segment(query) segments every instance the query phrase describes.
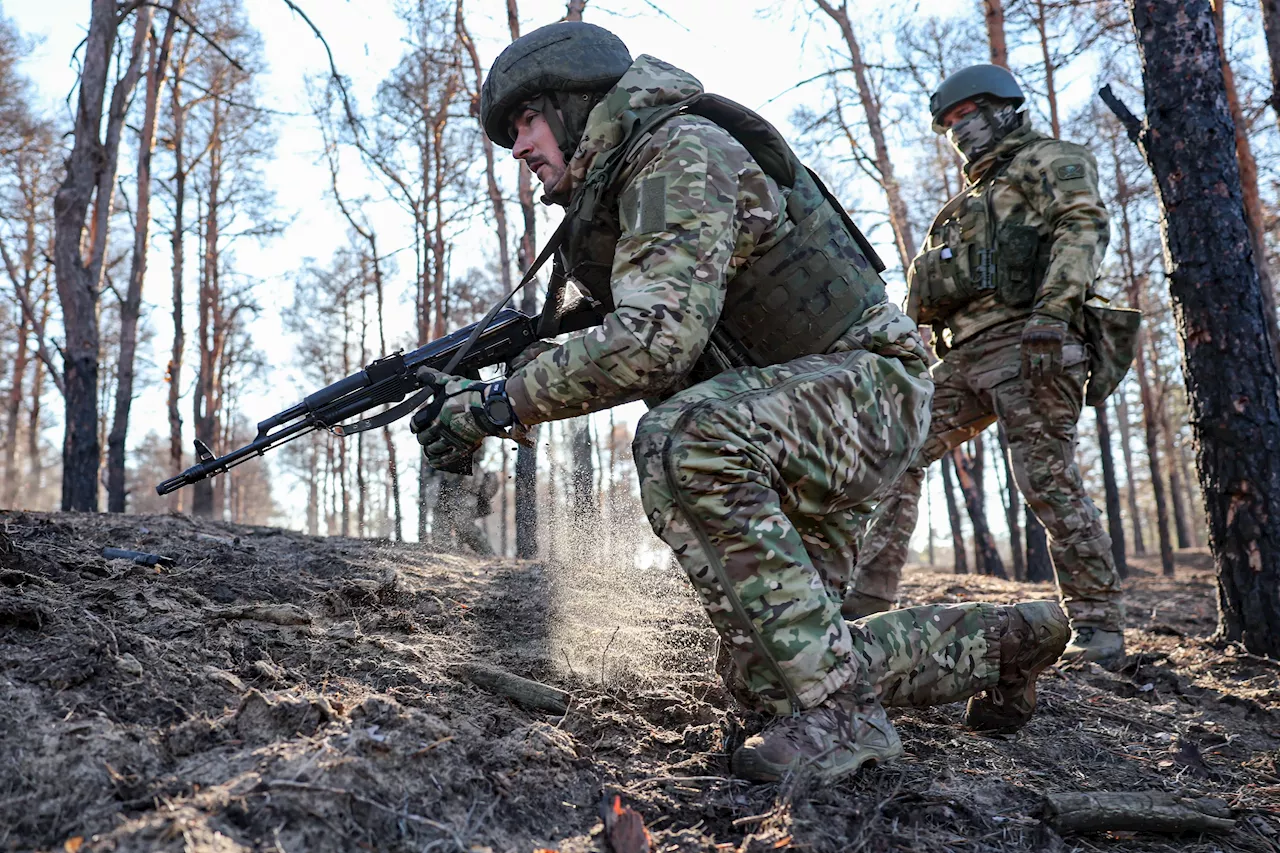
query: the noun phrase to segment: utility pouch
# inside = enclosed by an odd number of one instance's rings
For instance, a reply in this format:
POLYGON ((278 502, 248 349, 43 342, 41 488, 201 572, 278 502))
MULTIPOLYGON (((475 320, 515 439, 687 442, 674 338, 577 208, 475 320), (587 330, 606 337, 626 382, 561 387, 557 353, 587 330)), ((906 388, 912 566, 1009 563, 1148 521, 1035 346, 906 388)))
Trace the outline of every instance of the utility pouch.
POLYGON ((1089 377, 1084 402, 1091 406, 1099 405, 1113 393, 1122 381, 1135 355, 1142 315, 1140 311, 1085 304, 1083 311, 1084 327, 1088 356, 1089 377))
POLYGON ((998 270, 997 287, 999 300, 1005 305, 1016 308, 1027 308, 1033 305, 1040 282, 1038 259, 1041 240, 1038 230, 1032 226, 1018 225, 1003 227, 997 237, 998 270))
POLYGON ((952 249, 946 246, 923 251, 913 260, 912 281, 919 290, 921 307, 936 315, 945 315, 969 302, 976 294, 952 249))

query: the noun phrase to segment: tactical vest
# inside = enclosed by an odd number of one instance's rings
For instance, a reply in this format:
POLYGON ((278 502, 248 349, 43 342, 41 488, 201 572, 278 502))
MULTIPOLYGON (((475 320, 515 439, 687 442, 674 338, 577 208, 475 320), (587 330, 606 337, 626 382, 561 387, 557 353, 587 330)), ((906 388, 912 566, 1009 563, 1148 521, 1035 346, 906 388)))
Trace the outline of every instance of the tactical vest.
POLYGON ((1005 174, 1016 156, 1041 140, 1033 140, 994 164, 977 184, 950 199, 935 218, 929 230, 929 241, 934 247, 920 253, 912 262, 912 287, 917 290, 920 306, 941 320, 980 296, 993 293, 1001 303, 1017 308, 1031 308, 1048 268, 1051 244, 1034 226, 997 223, 991 197, 996 181, 1005 174))
POLYGON ((568 225, 538 334, 544 337, 592 324, 569 318, 576 313, 596 317, 613 310, 611 275, 616 245, 623 231, 619 221, 620 174, 634 161, 659 125, 680 114, 697 114, 729 132, 780 187, 789 190, 785 213, 792 227, 761 255, 751 257, 728 282, 725 305, 708 350, 726 366, 767 366, 826 351, 869 308, 885 300, 885 287, 879 276, 885 265, 820 179, 803 165, 774 127, 749 109, 717 95, 701 94, 672 105, 624 112, 624 140, 590 171, 569 204, 566 216, 568 225), (563 279, 567 274, 594 303, 590 306, 563 304, 563 279))

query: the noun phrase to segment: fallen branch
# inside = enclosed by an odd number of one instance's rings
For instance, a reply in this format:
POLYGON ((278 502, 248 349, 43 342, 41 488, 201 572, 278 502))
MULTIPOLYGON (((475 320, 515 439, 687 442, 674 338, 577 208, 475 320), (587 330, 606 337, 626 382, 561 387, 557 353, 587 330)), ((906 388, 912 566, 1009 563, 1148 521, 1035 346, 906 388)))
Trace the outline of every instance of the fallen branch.
POLYGON ((469 681, 482 689, 507 697, 526 707, 562 715, 567 713, 571 694, 542 683, 518 676, 495 667, 473 663, 450 666, 450 672, 469 681))
POLYGON ((288 604, 262 605, 242 605, 208 610, 209 617, 231 620, 239 619, 257 621, 285 626, 294 626, 309 625, 312 621, 312 615, 296 605, 288 604))
POLYGON ((1050 794, 1046 796, 1046 821, 1062 834, 1116 831, 1134 831, 1168 833, 1192 832, 1226 832, 1234 828, 1236 822, 1229 807, 1222 800, 1143 791, 1075 793, 1050 794))

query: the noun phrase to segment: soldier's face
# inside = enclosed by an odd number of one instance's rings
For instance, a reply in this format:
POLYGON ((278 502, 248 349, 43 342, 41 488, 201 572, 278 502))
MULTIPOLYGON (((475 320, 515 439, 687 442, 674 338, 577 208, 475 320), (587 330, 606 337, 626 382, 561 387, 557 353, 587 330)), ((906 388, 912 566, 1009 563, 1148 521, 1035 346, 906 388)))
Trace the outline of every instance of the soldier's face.
POLYGON ((950 108, 941 118, 939 123, 945 128, 950 128, 962 119, 978 111, 977 105, 971 100, 964 100, 950 108))
POLYGON ((526 107, 517 114, 512 124, 515 140, 512 152, 515 158, 524 161, 542 182, 547 191, 555 186, 565 174, 566 166, 562 152, 548 123, 540 112, 526 107))

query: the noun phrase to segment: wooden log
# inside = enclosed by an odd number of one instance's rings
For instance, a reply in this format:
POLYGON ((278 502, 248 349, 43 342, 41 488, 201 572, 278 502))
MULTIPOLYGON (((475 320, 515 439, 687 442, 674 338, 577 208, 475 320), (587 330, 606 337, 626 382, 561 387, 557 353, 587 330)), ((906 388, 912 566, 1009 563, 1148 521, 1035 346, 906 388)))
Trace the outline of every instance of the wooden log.
POLYGON ((1230 809, 1223 800, 1145 791, 1125 791, 1121 792, 1069 793, 1046 795, 1046 817, 1049 824, 1061 834, 1115 831, 1134 831, 1164 833, 1229 831, 1236 825, 1230 809))
POLYGON ((499 668, 477 663, 466 663, 450 666, 450 673, 466 679, 482 689, 507 697, 526 707, 561 715, 567 713, 571 694, 545 684, 515 675, 499 668))

